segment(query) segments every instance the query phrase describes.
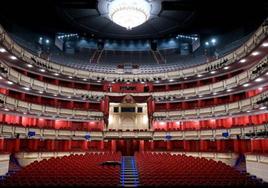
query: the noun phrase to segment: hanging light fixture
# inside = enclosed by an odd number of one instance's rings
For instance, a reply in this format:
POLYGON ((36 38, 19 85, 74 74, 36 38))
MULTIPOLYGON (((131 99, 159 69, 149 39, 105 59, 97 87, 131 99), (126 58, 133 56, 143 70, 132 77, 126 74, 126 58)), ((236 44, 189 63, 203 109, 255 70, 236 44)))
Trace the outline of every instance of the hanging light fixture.
POLYGON ((109 18, 115 23, 129 30, 140 25, 144 23, 149 19, 150 15, 151 7, 149 2, 145 0, 114 0, 109 4, 108 11, 109 18))

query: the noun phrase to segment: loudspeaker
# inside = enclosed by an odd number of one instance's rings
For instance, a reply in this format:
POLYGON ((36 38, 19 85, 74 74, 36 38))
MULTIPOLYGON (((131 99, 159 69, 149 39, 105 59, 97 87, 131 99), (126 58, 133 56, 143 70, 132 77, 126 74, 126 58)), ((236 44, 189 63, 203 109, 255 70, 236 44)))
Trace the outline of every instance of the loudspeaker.
POLYGON ((151 42, 151 50, 156 51, 157 49, 157 42, 158 41, 154 40, 152 41, 151 42))

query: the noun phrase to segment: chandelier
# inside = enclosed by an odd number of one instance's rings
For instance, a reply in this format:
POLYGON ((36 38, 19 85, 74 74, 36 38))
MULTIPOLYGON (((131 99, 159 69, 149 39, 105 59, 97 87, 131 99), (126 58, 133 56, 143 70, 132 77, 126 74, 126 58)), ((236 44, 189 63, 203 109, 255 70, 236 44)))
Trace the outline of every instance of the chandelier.
POLYGON ((130 30, 133 28, 143 24, 144 23, 150 18, 151 7, 150 3, 146 0, 113 0, 115 1, 111 1, 108 7, 108 11, 109 19, 113 21, 115 23, 121 26, 127 28, 125 29, 130 30))

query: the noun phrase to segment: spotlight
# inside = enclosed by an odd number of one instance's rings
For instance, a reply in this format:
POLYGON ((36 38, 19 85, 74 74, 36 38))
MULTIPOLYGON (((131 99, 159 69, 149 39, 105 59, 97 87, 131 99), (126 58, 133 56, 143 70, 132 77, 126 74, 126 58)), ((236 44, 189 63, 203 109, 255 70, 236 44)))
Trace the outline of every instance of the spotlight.
POLYGON ((261 45, 264 47, 268 47, 268 42, 265 42, 261 45))
POLYGON ((238 62, 242 63, 245 63, 246 61, 246 59, 243 59, 238 62))
POLYGON ((260 54, 260 52, 256 51, 251 54, 254 56, 256 56, 260 54))
POLYGON ((211 42, 214 46, 216 42, 216 39, 214 37, 212 40, 211 38, 211 42))
POLYGON ((256 82, 260 82, 264 79, 260 78, 255 79, 256 82))
POLYGON ((3 48, 0 48, 0 52, 3 53, 7 51, 3 48))
POLYGON ((14 56, 10 56, 10 59, 15 60, 18 58, 14 56))

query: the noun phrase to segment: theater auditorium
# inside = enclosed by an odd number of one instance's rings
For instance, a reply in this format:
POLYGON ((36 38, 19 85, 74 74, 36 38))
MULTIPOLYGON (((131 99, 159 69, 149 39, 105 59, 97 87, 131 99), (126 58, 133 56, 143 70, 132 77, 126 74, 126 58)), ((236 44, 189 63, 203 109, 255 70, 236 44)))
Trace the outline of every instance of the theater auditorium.
POLYGON ((53 0, 23 1, 10 0, 1 2, 0 11, 0 187, 151 187, 266 187, 268 180, 268 1, 180 0, 53 0))

